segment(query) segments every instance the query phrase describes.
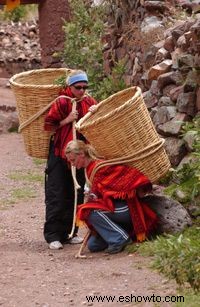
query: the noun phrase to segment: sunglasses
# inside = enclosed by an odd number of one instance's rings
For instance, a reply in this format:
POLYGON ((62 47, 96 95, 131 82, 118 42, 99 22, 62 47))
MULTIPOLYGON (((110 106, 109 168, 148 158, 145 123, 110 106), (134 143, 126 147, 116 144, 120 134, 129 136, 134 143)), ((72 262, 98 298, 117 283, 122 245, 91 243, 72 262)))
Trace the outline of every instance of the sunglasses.
POLYGON ((74 88, 77 90, 84 90, 84 91, 88 89, 88 85, 82 86, 80 86, 76 85, 78 86, 74 85, 74 88))

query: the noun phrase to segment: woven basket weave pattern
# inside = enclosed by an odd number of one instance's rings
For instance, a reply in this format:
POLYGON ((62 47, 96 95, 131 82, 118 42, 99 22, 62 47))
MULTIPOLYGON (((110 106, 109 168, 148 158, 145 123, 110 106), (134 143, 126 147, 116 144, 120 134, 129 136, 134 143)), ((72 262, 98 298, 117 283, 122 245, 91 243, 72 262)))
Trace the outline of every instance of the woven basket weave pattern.
MULTIPOLYGON (((70 71, 69 69, 61 68, 56 69, 50 68, 52 69, 42 69, 29 71, 14 75, 10 80, 11 88, 13 89, 16 99, 17 107, 19 118, 20 125, 21 125, 44 108, 55 99, 58 95, 61 86, 54 84, 55 80, 62 76, 66 76, 70 71)), ((44 131, 44 118, 48 111, 47 110, 29 124, 22 129, 22 133, 24 140, 25 148, 28 154, 33 157, 46 159, 48 154, 49 145, 49 141, 51 133, 44 131)))
POLYGON ((88 117, 88 116, 81 119, 77 124, 77 128, 95 148, 99 155, 103 156, 106 159, 112 159, 128 157, 132 157, 131 162, 127 162, 126 164, 137 168, 150 178, 153 183, 157 181, 170 169, 170 162, 162 145, 162 140, 158 135, 151 120, 149 113, 144 102, 140 88, 136 87, 132 87, 111 96, 98 104, 97 112, 88 117))

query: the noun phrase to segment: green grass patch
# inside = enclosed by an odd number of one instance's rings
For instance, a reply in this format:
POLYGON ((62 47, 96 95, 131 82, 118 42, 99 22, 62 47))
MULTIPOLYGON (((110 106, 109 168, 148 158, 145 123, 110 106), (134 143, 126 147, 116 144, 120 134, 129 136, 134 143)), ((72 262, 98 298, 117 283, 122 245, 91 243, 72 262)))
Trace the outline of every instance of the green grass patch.
POLYGON ((11 186, 7 185, 1 190, 4 192, 0 202, 0 209, 2 210, 7 209, 12 205, 18 203, 19 201, 26 200, 24 201, 29 200, 37 197, 38 195, 38 191, 43 187, 44 183, 44 175, 40 171, 34 170, 35 171, 29 170, 16 170, 7 175, 7 178, 11 180, 11 186))
POLYGON ((20 201, 25 200, 29 200, 37 197, 37 191, 32 189, 30 189, 30 187, 25 186, 25 187, 13 189, 9 194, 10 195, 6 198, 2 198, 0 202, 0 210, 6 210, 8 209, 15 204, 16 204, 20 201))
POLYGON ((22 187, 24 188, 17 188, 12 190, 10 200, 11 202, 15 203, 19 200, 24 200, 32 198, 36 198, 37 196, 37 195, 36 191, 32 190, 31 189, 27 187, 22 187))
POLYGON ((1 198, 0 205, 0 210, 6 210, 10 208, 11 206, 15 204, 15 202, 11 199, 7 199, 3 198, 2 200, 1 198))
POLYGON ((12 173, 8 175, 8 179, 9 178, 16 181, 35 182, 38 182, 43 183, 44 179, 43 173, 42 175, 35 172, 33 172, 30 170, 26 172, 22 171, 17 171, 12 173))
POLYGON ((33 163, 37 166, 44 166, 46 164, 46 160, 45 159, 33 158, 33 163))
POLYGON ((200 298, 200 293, 196 293, 192 290, 190 289, 184 290, 182 288, 179 294, 180 296, 181 294, 184 298, 184 303, 183 301, 181 302, 177 302, 175 305, 175 307, 195 307, 199 306, 200 298))

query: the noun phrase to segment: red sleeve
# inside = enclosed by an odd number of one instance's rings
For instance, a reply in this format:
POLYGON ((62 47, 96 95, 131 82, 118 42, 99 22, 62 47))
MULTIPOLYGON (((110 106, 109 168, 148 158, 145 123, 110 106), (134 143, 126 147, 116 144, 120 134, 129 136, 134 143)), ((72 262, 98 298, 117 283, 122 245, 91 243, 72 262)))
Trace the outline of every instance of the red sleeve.
POLYGON ((71 111, 70 105, 68 99, 64 98, 59 98, 61 99, 58 99, 54 102, 45 118, 44 125, 44 130, 49 131, 54 131, 59 127, 60 123, 60 121, 67 117, 68 115, 71 111))

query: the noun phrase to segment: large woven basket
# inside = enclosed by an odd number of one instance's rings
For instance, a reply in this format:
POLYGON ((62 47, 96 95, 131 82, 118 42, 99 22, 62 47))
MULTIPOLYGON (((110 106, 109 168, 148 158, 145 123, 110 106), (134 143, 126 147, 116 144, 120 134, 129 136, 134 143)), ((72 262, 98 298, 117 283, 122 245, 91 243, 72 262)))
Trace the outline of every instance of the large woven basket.
POLYGON ((122 163, 136 168, 145 174, 154 183, 166 174, 170 167, 170 162, 163 146, 164 140, 160 138, 155 129, 143 99, 141 89, 138 87, 132 87, 117 93, 102 101, 98 104, 96 113, 87 113, 76 125, 76 127, 95 148, 98 154, 109 160, 114 164, 122 163))
POLYGON ((49 145, 49 141, 51 134, 48 132, 44 131, 44 118, 54 99, 58 96, 61 86, 55 84, 55 80, 63 76, 65 76, 72 70, 65 68, 51 68, 47 69, 41 69, 24 72, 15 75, 9 80, 15 95, 20 124, 19 128, 19 132, 22 132, 26 151, 32 157, 47 159, 49 145))

